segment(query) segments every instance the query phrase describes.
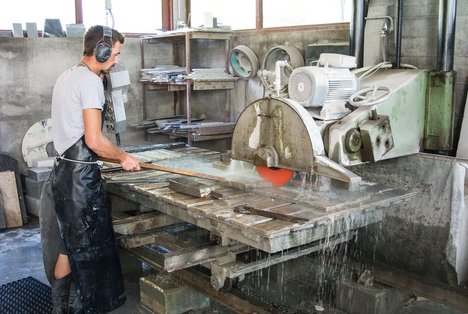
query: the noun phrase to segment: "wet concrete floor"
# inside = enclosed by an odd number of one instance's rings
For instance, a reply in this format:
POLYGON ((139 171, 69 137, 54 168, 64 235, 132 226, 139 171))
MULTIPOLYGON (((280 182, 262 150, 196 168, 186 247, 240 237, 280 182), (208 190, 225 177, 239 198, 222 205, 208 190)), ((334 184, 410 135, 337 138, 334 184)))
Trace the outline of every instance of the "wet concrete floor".
MULTIPOLYGON (((29 221, 24 227, 11 229, 6 229, 0 230, 0 285, 31 276, 48 285, 49 285, 44 271, 40 241, 39 223, 37 218, 31 216, 29 221)), ((127 301, 125 305, 111 312, 115 314, 152 313, 147 309, 140 304, 139 297, 139 278, 145 274, 144 265, 138 261, 123 252, 121 259, 125 282, 127 297, 127 301)), ((460 314, 461 312, 430 300, 422 299, 401 306, 397 312, 399 313, 430 314, 460 314)), ((293 313, 317 313, 313 303, 309 304, 302 304, 302 308, 295 307, 298 311, 293 313)), ((192 312, 193 313, 227 313, 230 311, 224 311, 205 309, 207 310, 192 312)), ((293 287, 286 289, 284 283, 275 289, 267 289, 271 291, 285 290, 294 291, 293 287)), ((341 311, 333 310, 329 308, 320 313, 345 313, 341 311)), ((269 296, 268 297, 275 298, 275 296, 269 296)))
MULTIPOLYGON (((12 282, 26 277, 31 276, 44 283, 49 285, 44 270, 40 240, 39 222, 38 218, 30 217, 28 223, 24 226, 20 228, 4 229, 0 231, 0 285, 12 282)), ((138 281, 141 275, 136 267, 124 267, 127 265, 122 265, 124 269, 124 273, 127 301, 123 306, 111 312, 116 314, 152 313, 140 305, 139 298, 139 288, 138 281)), ((122 263, 128 260, 124 257, 122 263)))

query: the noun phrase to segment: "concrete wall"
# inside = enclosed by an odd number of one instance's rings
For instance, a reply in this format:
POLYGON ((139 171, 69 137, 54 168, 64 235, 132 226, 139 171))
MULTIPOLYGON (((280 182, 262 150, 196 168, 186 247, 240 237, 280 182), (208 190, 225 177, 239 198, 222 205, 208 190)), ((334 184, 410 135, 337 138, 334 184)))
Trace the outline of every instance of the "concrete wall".
MULTIPOLYGON (((51 100, 53 87, 57 78, 63 71, 79 62, 82 52, 82 40, 77 38, 0 38, 0 72, 2 79, 0 83, 0 153, 9 155, 20 161, 20 168, 22 172, 26 172, 26 165, 23 161, 21 150, 22 140, 28 129, 35 123, 44 119, 50 118, 51 100)), ((141 102, 141 88, 138 82, 140 63, 140 55, 139 40, 129 39, 124 47, 120 60, 129 69, 132 85, 129 91, 129 100, 126 109, 128 123, 133 123, 142 119, 141 102)), ((144 141, 143 131, 133 129, 132 131, 123 133, 121 137, 122 145, 132 145, 144 141)), ((113 134, 108 137, 114 139, 113 134)))
POLYGON ((417 154, 355 167, 350 169, 372 183, 374 181, 412 191, 418 193, 415 197, 406 201, 399 205, 392 205, 385 209, 385 216, 381 222, 369 226, 359 231, 357 246, 354 251, 355 256, 363 257, 368 261, 381 263, 405 270, 441 282, 455 286, 468 282, 468 257, 467 252, 468 213, 466 205, 466 187, 465 183, 466 165, 450 157, 425 154, 417 154))
MULTIPOLYGON (((260 67, 269 49, 276 46, 285 45, 289 45, 297 48, 305 57, 305 47, 311 44, 317 44, 347 42, 349 38, 349 28, 344 24, 329 25, 319 26, 302 29, 276 31, 266 30, 261 32, 251 31, 236 32, 233 36, 231 42, 231 46, 244 45, 250 48, 256 55, 258 59, 260 67)), ((236 84, 236 89, 231 94, 231 118, 234 122, 246 106, 255 100, 265 96, 265 92, 259 78, 257 76, 249 80, 239 80, 236 84)))

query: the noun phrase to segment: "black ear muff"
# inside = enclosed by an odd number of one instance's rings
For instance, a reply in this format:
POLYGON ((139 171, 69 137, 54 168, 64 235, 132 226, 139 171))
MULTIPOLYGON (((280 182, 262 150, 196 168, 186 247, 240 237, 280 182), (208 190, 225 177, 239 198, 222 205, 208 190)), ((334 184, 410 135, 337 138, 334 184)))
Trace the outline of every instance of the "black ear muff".
POLYGON ((103 26, 103 37, 96 45, 94 52, 95 57, 98 62, 103 63, 107 61, 111 55, 112 51, 112 29, 106 26, 103 26), (110 45, 103 40, 107 37, 108 37, 111 43, 110 45))

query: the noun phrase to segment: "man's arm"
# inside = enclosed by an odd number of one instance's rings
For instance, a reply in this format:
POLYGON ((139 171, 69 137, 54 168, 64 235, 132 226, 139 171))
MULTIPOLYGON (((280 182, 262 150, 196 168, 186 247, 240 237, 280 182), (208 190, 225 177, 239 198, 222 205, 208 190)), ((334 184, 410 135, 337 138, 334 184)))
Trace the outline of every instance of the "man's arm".
POLYGON ((99 156, 109 158, 117 159, 124 170, 140 170, 139 162, 136 159, 113 144, 103 135, 101 130, 102 120, 101 110, 92 108, 83 110, 83 115, 85 135, 85 144, 99 156))

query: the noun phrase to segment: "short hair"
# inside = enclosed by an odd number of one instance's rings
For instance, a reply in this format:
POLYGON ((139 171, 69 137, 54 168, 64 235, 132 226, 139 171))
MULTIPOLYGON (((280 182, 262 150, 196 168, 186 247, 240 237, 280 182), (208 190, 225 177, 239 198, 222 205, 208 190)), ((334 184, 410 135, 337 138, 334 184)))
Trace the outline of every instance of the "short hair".
POLYGON ((83 55, 87 56, 91 56, 94 54, 94 50, 99 42, 101 41, 113 46, 117 41, 124 45, 125 38, 121 33, 114 29, 112 29, 112 41, 107 37, 103 37, 104 27, 100 25, 96 25, 89 28, 84 37, 83 46, 83 55))

